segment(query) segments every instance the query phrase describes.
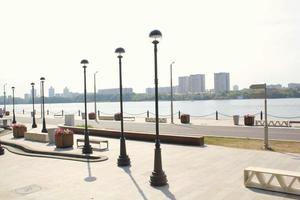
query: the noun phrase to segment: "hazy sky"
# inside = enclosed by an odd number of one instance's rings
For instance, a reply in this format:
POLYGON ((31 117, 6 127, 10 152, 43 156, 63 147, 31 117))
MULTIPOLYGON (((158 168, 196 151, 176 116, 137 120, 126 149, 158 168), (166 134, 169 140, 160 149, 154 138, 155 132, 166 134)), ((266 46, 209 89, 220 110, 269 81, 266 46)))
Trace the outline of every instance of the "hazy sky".
POLYGON ((0 93, 3 94, 3 84, 7 82, 7 94, 11 93, 10 87, 14 85, 16 89, 16 94, 21 97, 30 90, 30 82, 36 82, 38 86, 39 78, 43 75, 46 79, 45 85, 48 93, 48 88, 52 85, 57 93, 61 93, 66 85, 72 92, 83 92, 83 70, 80 63, 81 59, 88 59, 90 63, 87 68, 88 84, 88 91, 93 91, 93 72, 100 71, 97 75, 97 88, 111 88, 118 87, 118 61, 114 51, 117 47, 123 47, 126 52, 123 59, 123 87, 133 87, 135 92, 144 92, 145 87, 154 87, 153 45, 148 37, 150 30, 159 29, 163 35, 162 40, 158 47, 159 86, 169 86, 169 64, 175 60, 173 76, 176 86, 179 76, 200 73, 206 74, 206 89, 213 88, 213 72, 230 72, 231 87, 236 84, 243 88, 247 87, 252 83, 268 82, 286 85, 290 82, 300 82, 300 1, 294 0, 247 0, 154 0, 150 1, 142 0, 26 0, 0 0, 0 52, 1 64, 0 93))

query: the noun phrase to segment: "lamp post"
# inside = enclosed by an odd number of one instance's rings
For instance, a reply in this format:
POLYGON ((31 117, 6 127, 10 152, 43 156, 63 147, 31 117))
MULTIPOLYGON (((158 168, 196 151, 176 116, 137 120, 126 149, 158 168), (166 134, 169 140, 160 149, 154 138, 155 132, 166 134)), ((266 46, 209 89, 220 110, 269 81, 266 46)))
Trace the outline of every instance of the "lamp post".
POLYGON ((116 55, 117 54, 118 54, 119 64, 119 76, 120 100, 120 108, 121 128, 120 147, 120 154, 118 160, 118 166, 126 166, 130 165, 130 159, 127 154, 126 151, 126 144, 124 135, 123 116, 123 108, 122 85, 122 62, 121 60, 123 56, 121 55, 126 52, 125 51, 123 48, 120 47, 115 50, 116 55))
POLYGON ((250 86, 250 89, 264 89, 264 101, 265 113, 265 117, 264 134, 264 150, 265 148, 267 150, 272 148, 269 146, 268 139, 268 129, 267 112, 267 87, 266 83, 264 84, 255 84, 250 86))
POLYGON ((14 93, 15 87, 12 87, 13 99, 13 119, 12 123, 15 124, 16 124, 15 113, 15 104, 14 97, 15 91, 14 93))
POLYGON ((97 121, 97 106, 96 99, 97 101, 96 94, 96 75, 98 72, 97 70, 94 74, 94 111, 96 116, 95 121, 97 121))
POLYGON ((35 91, 34 93, 34 87, 35 83, 31 83, 32 89, 32 100, 33 110, 32 115, 33 119, 32 128, 36 128, 37 127, 35 119, 35 112, 34 103, 34 99, 35 93, 34 95, 35 91))
POLYGON ((41 84, 41 89, 42 105, 42 112, 43 124, 42 131, 43 133, 47 133, 48 132, 46 128, 45 114, 44 103, 45 105, 44 98, 44 84, 45 78, 43 77, 40 78, 41 84))
POLYGON ((172 73, 172 66, 175 62, 173 61, 170 65, 170 89, 171 93, 170 91, 171 97, 171 121, 172 125, 174 123, 173 116, 173 88, 172 73))
POLYGON ((4 114, 5 116, 6 108, 6 87, 4 87, 8 84, 6 83, 3 85, 4 89, 4 93, 3 91, 4 95, 4 114))
POLYGON ((3 155, 4 153, 4 149, 1 145, 1 142, 0 145, 0 155, 3 155))
POLYGON ((158 88, 157 67, 157 44, 159 43, 158 38, 159 40, 162 36, 161 32, 158 30, 153 30, 149 35, 149 37, 153 39, 152 43, 154 44, 154 59, 155 85, 155 115, 156 121, 155 119, 156 127, 156 132, 155 147, 154 168, 154 169, 151 176, 150 177, 150 184, 153 186, 162 186, 167 184, 167 178, 163 170, 162 169, 162 163, 161 152, 159 136, 159 120, 158 99, 158 88))
POLYGON ((93 153, 92 148, 89 141, 89 135, 87 127, 87 101, 86 92, 87 94, 86 87, 86 70, 87 66, 85 65, 89 64, 88 60, 83 59, 81 62, 82 65, 83 63, 84 75, 84 98, 85 114, 85 122, 84 139, 84 145, 82 151, 83 154, 91 154, 93 153))

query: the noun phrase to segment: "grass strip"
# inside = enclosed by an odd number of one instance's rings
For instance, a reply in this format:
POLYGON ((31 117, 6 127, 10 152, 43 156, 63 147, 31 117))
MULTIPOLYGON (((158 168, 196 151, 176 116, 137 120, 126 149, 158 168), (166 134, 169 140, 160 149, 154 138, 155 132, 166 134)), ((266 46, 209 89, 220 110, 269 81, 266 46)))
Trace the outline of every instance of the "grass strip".
MULTIPOLYGON (((204 141, 205 139, 205 144, 215 145, 229 147, 247 149, 263 150, 264 141, 261 139, 240 138, 226 137, 225 137, 205 136, 204 141)), ((272 151, 281 152, 296 153, 300 153, 300 142, 294 141, 285 141, 273 140, 269 140, 269 147, 270 145, 272 151)))

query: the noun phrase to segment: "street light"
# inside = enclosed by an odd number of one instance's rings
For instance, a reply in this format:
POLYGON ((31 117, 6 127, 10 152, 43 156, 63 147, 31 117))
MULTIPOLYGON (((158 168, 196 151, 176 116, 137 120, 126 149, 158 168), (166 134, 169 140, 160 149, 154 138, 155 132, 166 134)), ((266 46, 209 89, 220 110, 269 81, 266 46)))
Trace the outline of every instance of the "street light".
POLYGON ((4 114, 5 116, 6 108, 6 93, 5 86, 8 84, 6 83, 3 85, 4 89, 4 114))
POLYGON ((83 154, 91 154, 93 153, 92 148, 89 141, 89 135, 87 127, 87 101, 86 92, 87 94, 86 87, 86 70, 87 66, 85 65, 89 64, 88 60, 83 59, 81 62, 82 65, 83 63, 84 75, 84 98, 85 114, 85 122, 84 139, 84 145, 82 151, 83 154))
POLYGON ((0 145, 0 155, 3 155, 4 153, 4 149, 1 145, 1 142, 0 145))
POLYGON ((45 103, 44 100, 44 84, 45 78, 43 77, 40 78, 41 84, 41 89, 42 105, 42 110, 43 124, 42 131, 43 133, 47 133, 48 132, 46 128, 45 114, 44 103, 45 103))
POLYGON ((250 86, 250 89, 264 89, 264 95, 265 101, 264 99, 265 107, 265 118, 264 135, 264 149, 270 149, 270 147, 268 143, 268 129, 267 112, 267 88, 266 84, 254 84, 250 86))
POLYGON ((173 61, 170 65, 170 83, 171 97, 171 123, 173 124, 174 123, 173 118, 173 88, 172 73, 172 65, 176 62, 173 61))
POLYGON ((32 89, 32 100, 33 110, 32 115, 33 119, 32 128, 36 128, 37 127, 35 119, 35 112, 34 103, 34 99, 35 93, 34 95, 35 91, 34 93, 34 87, 35 83, 31 83, 32 89))
POLYGON ((158 88, 157 67, 157 44, 159 43, 158 38, 159 40, 162 36, 161 32, 158 30, 153 30, 149 35, 149 37, 153 39, 152 43, 154 44, 154 62, 155 82, 155 108, 156 122, 155 120, 156 126, 156 133, 155 148, 154 167, 154 171, 153 171, 151 176, 150 177, 150 184, 153 186, 162 186, 167 184, 167 178, 163 170, 162 169, 162 163, 161 152, 159 136, 159 121, 158 100, 158 88))
POLYGON ((96 94, 96 75, 98 72, 97 70, 94 74, 94 107, 95 117, 96 115, 95 121, 97 121, 97 114, 98 116, 97 111, 97 106, 96 99, 97 101, 96 94))
POLYGON ((126 52, 125 51, 124 49, 120 47, 115 50, 115 53, 118 54, 119 64, 119 71, 120 95, 120 108, 121 128, 120 147, 120 154, 118 160, 118 166, 126 166, 130 165, 130 159, 126 153, 126 146, 124 134, 123 119, 123 106, 122 87, 122 62, 121 60, 123 56, 121 55, 126 52))
POLYGON ((15 94, 14 96, 15 92, 14 94, 15 87, 12 87, 13 99, 13 119, 12 123, 15 124, 16 124, 15 113, 15 103, 14 98, 15 94))

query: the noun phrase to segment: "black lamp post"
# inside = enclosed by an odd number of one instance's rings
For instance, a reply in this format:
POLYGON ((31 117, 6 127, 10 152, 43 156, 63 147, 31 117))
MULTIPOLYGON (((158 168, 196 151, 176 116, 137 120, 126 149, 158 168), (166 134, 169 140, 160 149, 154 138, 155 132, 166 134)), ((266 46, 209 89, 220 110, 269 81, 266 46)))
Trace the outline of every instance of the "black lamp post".
POLYGON ((0 155, 3 155, 4 153, 4 149, 1 145, 0 143, 0 155))
POLYGON ((45 78, 43 77, 40 78, 41 84, 41 89, 42 105, 42 110, 43 124, 42 131, 43 133, 47 133, 48 132, 46 128, 45 114, 44 105, 44 84, 45 78))
POLYGON ((87 66, 85 65, 89 64, 88 61, 88 60, 83 59, 81 62, 82 65, 83 63, 84 73, 84 98, 85 114, 85 122, 84 139, 84 145, 82 151, 83 154, 91 154, 93 153, 92 148, 89 141, 89 135, 87 127, 87 103, 86 92, 87 94, 86 87, 86 70, 87 66))
POLYGON ((33 119, 32 128, 36 128, 37 127, 35 119, 35 112, 34 103, 34 99, 35 93, 34 95, 35 91, 34 93, 34 87, 35 83, 31 83, 32 89, 32 100, 33 110, 32 115, 33 119))
POLYGON ((14 97, 14 93, 15 87, 12 87, 13 99, 13 119, 12 123, 15 124, 16 124, 15 113, 15 106, 14 97))
POLYGON ((126 146, 124 134, 123 119, 123 107, 122 88, 122 64, 121 60, 123 56, 121 55, 126 52, 125 51, 124 49, 120 47, 115 50, 116 51, 114 52, 118 54, 119 64, 119 73, 120 91, 120 108, 121 128, 120 147, 120 154, 118 160, 118 166, 126 166, 130 165, 130 159, 126 153, 126 146))
POLYGON ((157 44, 159 43, 158 38, 159 40, 162 36, 161 32, 158 30, 153 30, 149 35, 149 37, 154 39, 152 43, 154 44, 154 62, 155 82, 155 115, 156 121, 155 119, 156 127, 156 131, 155 150, 154 165, 154 169, 150 178, 150 184, 153 186, 163 186, 167 184, 167 178, 162 168, 162 163, 161 152, 159 136, 159 120, 158 99, 158 87, 157 66, 157 44))

